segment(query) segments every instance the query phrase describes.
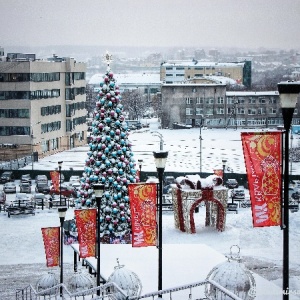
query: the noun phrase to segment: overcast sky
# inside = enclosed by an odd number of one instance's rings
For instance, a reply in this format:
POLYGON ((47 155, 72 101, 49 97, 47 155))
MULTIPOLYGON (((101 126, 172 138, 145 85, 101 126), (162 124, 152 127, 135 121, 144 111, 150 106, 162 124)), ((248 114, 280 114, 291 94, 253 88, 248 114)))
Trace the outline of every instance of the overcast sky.
POLYGON ((4 47, 13 46, 82 45, 119 46, 149 46, 212 47, 267 48, 300 49, 300 0, 154 0, 0 0, 0 18, 1 22, 0 41, 0 46, 4 47))

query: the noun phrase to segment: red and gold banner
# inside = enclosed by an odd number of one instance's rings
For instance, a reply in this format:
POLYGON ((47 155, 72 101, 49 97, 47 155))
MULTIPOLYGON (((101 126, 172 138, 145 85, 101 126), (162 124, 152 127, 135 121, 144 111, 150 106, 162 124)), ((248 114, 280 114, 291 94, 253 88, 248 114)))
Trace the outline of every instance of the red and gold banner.
POLYGON ((50 174, 51 179, 53 186, 53 188, 57 191, 59 191, 59 182, 60 184, 59 180, 60 180, 59 176, 59 172, 57 171, 51 171, 50 174))
POLYGON ((132 247, 139 247, 156 246, 156 207, 157 183, 136 183, 134 184, 129 184, 128 187, 130 202, 132 230, 132 247))
POLYGON ((252 210, 253 226, 256 227, 273 226, 280 225, 281 219, 280 220, 281 187, 282 181, 281 177, 282 143, 281 132, 254 132, 246 133, 241 133, 241 136, 245 162, 252 210))
POLYGON ((46 263, 47 267, 52 267, 59 266, 60 254, 60 227, 51 227, 47 228, 41 228, 43 238, 46 257, 46 263))
POLYGON ((213 172, 214 170, 214 174, 222 178, 223 178, 223 170, 221 169, 214 169, 213 172))
POLYGON ((96 223, 97 209, 84 209, 82 210, 75 210, 76 225, 78 232, 79 250, 81 258, 91 257, 95 256, 96 233, 96 223))

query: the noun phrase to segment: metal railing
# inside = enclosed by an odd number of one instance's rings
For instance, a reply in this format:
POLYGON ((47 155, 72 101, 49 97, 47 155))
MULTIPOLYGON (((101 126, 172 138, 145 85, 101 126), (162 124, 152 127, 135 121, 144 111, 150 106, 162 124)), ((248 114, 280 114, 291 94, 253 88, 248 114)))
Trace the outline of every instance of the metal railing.
POLYGON ((74 293, 69 292, 64 284, 60 284, 48 289, 37 291, 30 285, 23 289, 16 290, 16 300, 86 300, 90 299, 97 300, 103 300, 107 299, 114 300, 114 299, 118 300, 122 299, 126 300, 153 299, 151 300, 157 299, 158 296, 162 295, 164 300, 168 299, 173 300, 187 300, 191 299, 198 300, 210 299, 205 296, 205 290, 209 286, 211 290, 216 291, 221 297, 221 299, 243 300, 230 291, 223 287, 213 280, 205 280, 198 282, 153 292, 138 296, 127 296, 119 286, 114 283, 107 283, 102 286, 74 293), (60 296, 60 287, 63 286, 63 292, 60 296), (100 296, 97 296, 97 291, 100 290, 100 296))

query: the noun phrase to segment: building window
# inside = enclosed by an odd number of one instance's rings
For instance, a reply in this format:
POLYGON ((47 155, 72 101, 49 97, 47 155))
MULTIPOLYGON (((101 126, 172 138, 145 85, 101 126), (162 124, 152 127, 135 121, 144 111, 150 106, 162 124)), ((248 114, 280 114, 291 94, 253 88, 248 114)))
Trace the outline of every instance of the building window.
POLYGON ((224 112, 224 108, 216 108, 216 114, 222 114, 223 116, 224 112))
POLYGON ((203 104, 203 98, 201 97, 196 97, 196 104, 203 104))
POLYGON ((277 112, 276 108, 269 108, 269 113, 272 114, 276 114, 277 112))
POLYGON ((255 104, 256 103, 256 99, 251 97, 248 99, 248 103, 251 104, 255 104))
POLYGON ((257 112, 259 115, 264 114, 266 113, 264 108, 259 108, 258 107, 257 112))
POLYGON ((248 115, 256 115, 257 113, 256 109, 251 109, 253 108, 249 109, 248 110, 248 115))
POLYGON ((218 97, 217 99, 217 103, 220 104, 224 104, 224 98, 222 97, 218 97))
POLYGON ((185 103, 189 105, 193 104, 193 98, 191 98, 187 97, 186 99, 185 97, 185 103))
POLYGON ((203 115, 203 108, 196 108, 196 115, 203 115))
POLYGON ((176 77, 183 77, 185 75, 183 74, 176 74, 176 77))
POLYGON ((245 114, 245 109, 243 108, 237 108, 237 114, 245 114))
POLYGON ((193 115, 193 109, 191 108, 186 108, 186 115, 193 115))
POLYGON ((176 67, 176 70, 184 70, 184 67, 176 67))
POLYGON ((266 102, 265 98, 263 97, 259 97, 258 100, 259 104, 265 104, 266 102))
POLYGON ((166 67, 166 70, 173 70, 173 67, 166 67))

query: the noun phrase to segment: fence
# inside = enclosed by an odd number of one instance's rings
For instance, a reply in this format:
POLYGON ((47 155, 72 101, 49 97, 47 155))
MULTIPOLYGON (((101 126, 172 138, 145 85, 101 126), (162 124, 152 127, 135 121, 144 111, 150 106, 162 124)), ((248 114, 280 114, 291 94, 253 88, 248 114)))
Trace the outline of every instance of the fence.
POLYGON ((38 292, 30 285, 24 289, 18 290, 16 293, 16 300, 54 300, 58 299, 63 300, 86 300, 90 299, 97 300, 102 300, 106 299, 115 300, 125 299, 123 300, 156 299, 160 294, 171 300, 187 299, 195 299, 199 300, 210 299, 205 296, 205 289, 208 293, 212 291, 220 296, 220 299, 226 299, 243 300, 225 288, 221 286, 216 282, 212 280, 206 280, 194 283, 163 290, 146 294, 139 296, 126 296, 122 290, 114 283, 107 283, 99 287, 86 290, 74 293, 70 293, 64 284, 60 284, 51 288, 38 292), (64 288, 61 296, 60 294, 60 287, 64 288), (100 290, 100 296, 97 296, 97 291, 100 290))

